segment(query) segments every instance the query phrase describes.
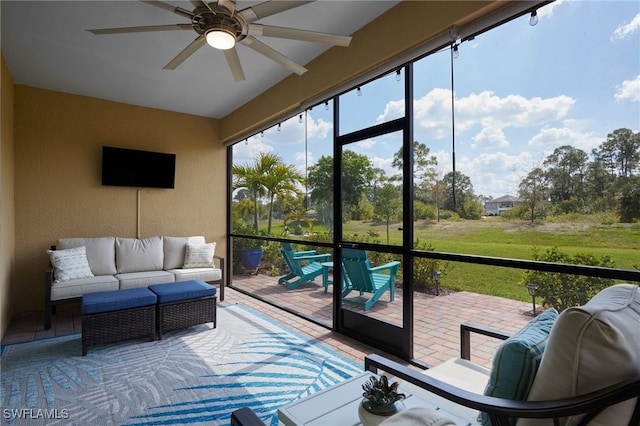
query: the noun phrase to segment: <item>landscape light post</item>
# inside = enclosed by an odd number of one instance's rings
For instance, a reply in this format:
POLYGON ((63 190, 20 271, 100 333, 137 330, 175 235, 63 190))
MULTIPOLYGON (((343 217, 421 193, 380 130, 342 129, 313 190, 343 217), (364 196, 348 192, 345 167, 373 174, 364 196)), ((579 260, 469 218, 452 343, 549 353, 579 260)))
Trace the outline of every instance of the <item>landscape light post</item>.
POLYGON ((534 318, 537 314, 536 313, 536 308, 535 297, 536 297, 539 286, 539 284, 535 283, 528 283, 527 282, 526 287, 529 293, 532 297, 533 309, 533 314, 534 318))
POLYGON ((431 274, 432 276, 433 281, 435 282, 436 290, 436 296, 439 296, 439 283, 441 272, 442 271, 437 270, 433 270, 431 274))

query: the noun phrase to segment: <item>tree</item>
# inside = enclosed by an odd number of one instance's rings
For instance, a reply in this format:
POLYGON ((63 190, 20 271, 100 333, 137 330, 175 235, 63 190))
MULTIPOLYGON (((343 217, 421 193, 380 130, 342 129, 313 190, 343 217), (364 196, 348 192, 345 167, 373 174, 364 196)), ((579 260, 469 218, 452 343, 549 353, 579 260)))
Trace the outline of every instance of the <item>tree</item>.
POLYGON ((640 174, 640 132, 635 133, 628 129, 624 128, 620 128, 609 134, 606 141, 602 143, 598 149, 594 149, 593 153, 596 160, 605 163, 612 173, 620 177, 628 177, 640 174))
POLYGON ((619 213, 620 217, 620 222, 627 223, 631 223, 635 220, 640 220, 640 177, 634 177, 626 178, 627 182, 622 187, 620 201, 620 209, 619 213))
POLYGON ((535 223, 537 208, 546 201, 548 190, 546 186, 546 176, 544 172, 541 168, 537 167, 530 172, 520 183, 519 188, 519 197, 524 200, 530 214, 529 217, 531 223, 535 223))
POLYGON ((397 220, 402 213, 402 194, 400 188, 390 183, 387 183, 379 190, 377 199, 374 205, 374 214, 385 221, 386 227, 387 244, 389 244, 390 238, 389 228, 392 220, 397 220))
POLYGON ((280 157, 274 154, 261 152, 263 153, 258 154, 253 164, 238 165, 234 165, 232 169, 234 177, 234 189, 244 188, 249 192, 254 203, 254 230, 257 235, 259 233, 258 218, 258 198, 267 196, 269 200, 268 233, 271 233, 273 209, 274 201, 276 196, 290 192, 297 192, 296 184, 301 182, 303 178, 301 174, 291 165, 285 165, 280 157))
POLYGON ((266 191, 262 183, 262 175, 257 166, 258 158, 255 164, 251 165, 233 165, 232 169, 233 175, 233 188, 238 189, 243 188, 249 193, 254 205, 253 214, 254 214, 253 223, 254 233, 259 234, 258 215, 258 198, 265 195, 266 191))
POLYGON ((298 185, 304 180, 304 176, 291 165, 284 164, 280 158, 276 157, 278 162, 270 165, 269 169, 264 171, 265 172, 263 184, 266 189, 269 199, 268 234, 271 234, 274 202, 276 196, 282 196, 289 193, 299 193, 298 185))
POLYGON ((568 145, 564 145, 555 149, 553 153, 547 157, 544 163, 550 190, 549 196, 553 202, 560 202, 569 200, 573 198, 580 200, 584 200, 584 179, 588 157, 587 153, 582 150, 568 145))
MULTIPOLYGON (((430 154, 430 149, 424 144, 414 140, 413 147, 413 153, 414 157, 413 166, 414 198, 425 203, 433 202, 437 212, 438 208, 439 195, 438 190, 438 182, 437 157, 430 154)), ((403 150, 401 147, 394 155, 392 162, 392 166, 402 172, 404 167, 403 154, 403 150)), ((390 180, 402 182, 402 173, 390 177, 390 180)))
POLYGON ((475 197, 472 184, 470 178, 458 171, 454 173, 453 171, 446 174, 442 179, 446 189, 446 194, 443 202, 443 206, 445 209, 457 212, 462 217, 466 217, 463 208, 466 202, 475 200, 475 197))
MULTIPOLYGON (((358 154, 350 150, 344 150, 342 160, 342 200, 346 217, 358 216, 359 204, 368 198, 366 196, 376 176, 372 163, 367 156, 358 154)), ((334 194, 333 157, 327 156, 322 156, 317 163, 309 167, 308 182, 310 190, 310 197, 313 202, 318 203, 332 201, 334 194)))

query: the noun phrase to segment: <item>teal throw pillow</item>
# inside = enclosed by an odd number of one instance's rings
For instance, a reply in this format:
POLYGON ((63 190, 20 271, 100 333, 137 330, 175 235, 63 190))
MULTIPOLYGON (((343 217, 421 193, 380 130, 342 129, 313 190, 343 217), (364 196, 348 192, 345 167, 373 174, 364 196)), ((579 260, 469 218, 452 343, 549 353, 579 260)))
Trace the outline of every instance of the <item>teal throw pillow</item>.
MULTIPOLYGON (((522 329, 501 344, 494 357, 490 377, 484 393, 487 396, 491 396, 513 400, 525 400, 531 387, 542 357, 550 331, 558 316, 558 312, 554 309, 549 309, 528 322, 522 329)), ((486 413, 482 412, 478 420, 484 425, 492 425, 486 413)))

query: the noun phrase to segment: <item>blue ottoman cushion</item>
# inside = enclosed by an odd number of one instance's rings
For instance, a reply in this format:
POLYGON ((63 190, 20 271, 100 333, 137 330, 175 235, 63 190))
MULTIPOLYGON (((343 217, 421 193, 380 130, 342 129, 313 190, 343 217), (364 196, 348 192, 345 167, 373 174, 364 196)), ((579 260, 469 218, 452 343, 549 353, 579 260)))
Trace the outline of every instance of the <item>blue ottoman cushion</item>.
POLYGON ((215 287, 207 284, 200 280, 193 280, 189 281, 185 281, 163 284, 150 285, 148 288, 157 295, 159 304, 168 303, 205 297, 215 296, 217 291, 215 287))
POLYGON ((134 308, 156 304, 157 296, 146 288, 133 288, 121 290, 87 293, 82 296, 82 310, 83 314, 93 314, 134 308))

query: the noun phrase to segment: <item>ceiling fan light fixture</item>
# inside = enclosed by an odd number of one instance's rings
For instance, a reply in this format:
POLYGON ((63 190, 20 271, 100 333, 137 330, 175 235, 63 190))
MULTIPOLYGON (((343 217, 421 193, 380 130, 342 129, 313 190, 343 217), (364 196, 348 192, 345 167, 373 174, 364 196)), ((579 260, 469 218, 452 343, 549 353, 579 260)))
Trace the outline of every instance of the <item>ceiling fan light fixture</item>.
POLYGON ((222 50, 226 50, 230 49, 234 47, 236 42, 235 35, 229 31, 223 28, 214 28, 207 31, 205 35, 207 43, 211 46, 217 49, 222 50))

